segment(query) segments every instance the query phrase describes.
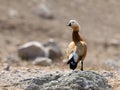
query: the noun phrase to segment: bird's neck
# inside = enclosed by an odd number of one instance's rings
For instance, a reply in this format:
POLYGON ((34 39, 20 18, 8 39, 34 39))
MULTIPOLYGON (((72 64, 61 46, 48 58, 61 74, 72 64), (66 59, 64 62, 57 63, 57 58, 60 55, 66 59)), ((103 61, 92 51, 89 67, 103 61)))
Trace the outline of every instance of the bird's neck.
POLYGON ((80 36, 78 31, 73 31, 72 36, 73 41, 76 43, 80 41, 83 41, 82 37, 80 36))

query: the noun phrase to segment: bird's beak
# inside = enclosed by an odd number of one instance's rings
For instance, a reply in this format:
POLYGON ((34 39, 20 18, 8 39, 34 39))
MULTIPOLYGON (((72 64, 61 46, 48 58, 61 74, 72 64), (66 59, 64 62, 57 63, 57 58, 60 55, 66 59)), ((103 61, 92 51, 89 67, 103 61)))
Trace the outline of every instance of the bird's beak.
POLYGON ((71 23, 68 23, 67 26, 71 26, 71 23))

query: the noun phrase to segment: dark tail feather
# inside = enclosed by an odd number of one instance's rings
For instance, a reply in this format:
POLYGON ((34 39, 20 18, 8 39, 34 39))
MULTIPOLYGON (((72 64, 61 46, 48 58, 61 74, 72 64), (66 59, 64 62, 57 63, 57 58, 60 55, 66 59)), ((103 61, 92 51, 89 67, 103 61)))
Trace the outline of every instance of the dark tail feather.
POLYGON ((68 60, 67 64, 70 64, 71 60, 72 59, 68 60))
POLYGON ((69 64, 70 69, 74 70, 77 66, 77 61, 76 63, 73 57, 72 58, 68 60, 67 64, 69 64))

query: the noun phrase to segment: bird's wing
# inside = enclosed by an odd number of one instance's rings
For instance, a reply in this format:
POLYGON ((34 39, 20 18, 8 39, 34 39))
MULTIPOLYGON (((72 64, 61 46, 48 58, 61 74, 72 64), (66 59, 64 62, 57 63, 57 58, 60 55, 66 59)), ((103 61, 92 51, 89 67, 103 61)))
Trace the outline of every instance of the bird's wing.
POLYGON ((70 54, 76 51, 76 47, 74 42, 71 42, 68 46, 66 52, 67 56, 66 54, 68 60, 69 56, 70 55, 72 55, 70 54))
POLYGON ((67 58, 68 59, 70 59, 73 55, 75 59, 77 59, 77 64, 80 60, 84 60, 85 57, 87 52, 87 47, 85 42, 83 41, 81 41, 75 45, 75 44, 76 43, 72 42, 69 44, 67 49, 66 52, 67 56, 66 54, 67 58), (78 57, 78 59, 76 58, 78 57))

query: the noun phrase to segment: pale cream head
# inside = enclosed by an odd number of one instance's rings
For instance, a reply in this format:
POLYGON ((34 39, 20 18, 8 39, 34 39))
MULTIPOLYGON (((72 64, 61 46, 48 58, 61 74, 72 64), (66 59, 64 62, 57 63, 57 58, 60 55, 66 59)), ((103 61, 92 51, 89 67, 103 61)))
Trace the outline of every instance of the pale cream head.
POLYGON ((79 31, 80 26, 78 22, 75 20, 70 20, 68 24, 66 25, 70 27, 75 31, 79 31))

